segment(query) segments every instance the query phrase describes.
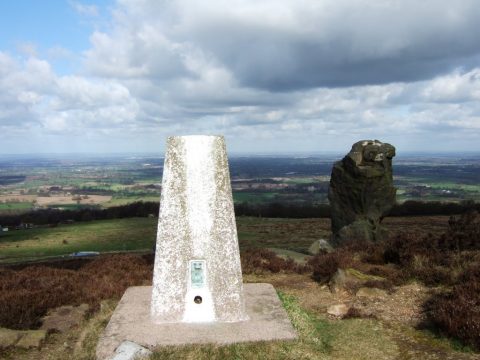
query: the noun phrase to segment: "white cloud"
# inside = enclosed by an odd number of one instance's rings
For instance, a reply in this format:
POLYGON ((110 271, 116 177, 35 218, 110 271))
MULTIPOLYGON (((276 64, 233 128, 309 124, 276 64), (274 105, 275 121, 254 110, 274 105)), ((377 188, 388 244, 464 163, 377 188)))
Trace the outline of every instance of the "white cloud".
MULTIPOLYGON (((111 151, 157 150, 162 147, 165 135, 195 133, 225 133, 233 150, 240 151, 348 150, 352 142, 365 138, 379 138, 404 148, 446 150, 440 143, 450 136, 460 148, 480 150, 474 136, 480 136, 480 41, 475 32, 480 16, 480 7, 476 1, 465 0, 440 4, 432 0, 419 3, 412 0, 382 2, 317 0, 285 1, 193 1, 119 0, 114 8, 110 25, 91 34, 91 48, 82 54, 83 69, 79 73, 60 76, 45 59, 39 59, 34 52, 24 52, 20 58, 0 52, 0 87, 7 90, 0 93, 0 141, 11 133, 24 143, 33 129, 38 136, 63 136, 61 147, 82 139, 78 146, 84 149, 105 149, 106 144, 111 144, 111 151)), ((71 57, 68 52, 57 48, 59 57, 71 57)))
POLYGON ((85 4, 78 1, 74 1, 72 0, 70 1, 69 2, 70 6, 79 14, 85 16, 95 17, 99 15, 99 12, 97 6, 89 4, 85 4))
POLYGON ((37 56, 37 48, 36 44, 29 42, 22 42, 17 44, 16 48, 19 53, 24 55, 28 57, 29 56, 37 56))
POLYGON ((475 34, 480 17, 480 8, 475 0, 466 0, 440 4, 435 0, 419 2, 413 0, 373 2, 366 0, 349 1, 345 0, 263 1, 247 0, 226 2, 217 0, 202 2, 191 0, 167 1, 143 1, 125 0, 120 2, 116 18, 117 30, 108 35, 115 39, 120 35, 138 50, 130 53, 111 51, 110 58, 126 56, 129 61, 135 63, 135 58, 139 52, 146 63, 155 54, 163 54, 159 47, 145 58, 143 50, 156 43, 151 36, 143 37, 138 34, 160 34, 171 46, 183 50, 187 44, 230 70, 238 82, 246 86, 277 91, 323 86, 341 86, 388 83, 394 81, 408 81, 425 79, 450 70, 460 62, 467 67, 478 61, 480 41, 475 34))
POLYGON ((458 70, 448 75, 433 79, 429 85, 422 91, 422 96, 426 101, 437 102, 457 102, 476 101, 480 100, 480 69, 477 68, 465 73, 458 70))
POLYGON ((20 61, 16 60, 4 53, 0 53, 0 64, 3 70, 0 74, 0 86, 7 91, 0 92, 0 131, 0 137, 16 135, 20 147, 23 142, 27 142, 31 131, 46 136, 50 134, 64 135, 66 139, 72 134, 84 133, 96 129, 109 129, 117 127, 121 124, 131 123, 135 121, 138 108, 136 100, 131 97, 128 89, 122 85, 111 80, 107 81, 79 76, 59 76, 55 74, 48 62, 31 57, 20 61), (17 131, 13 132, 14 127, 17 131))
POLYGON ((75 55, 72 51, 60 46, 55 46, 53 47, 48 49, 46 53, 49 59, 54 60, 70 59, 74 59, 75 55))

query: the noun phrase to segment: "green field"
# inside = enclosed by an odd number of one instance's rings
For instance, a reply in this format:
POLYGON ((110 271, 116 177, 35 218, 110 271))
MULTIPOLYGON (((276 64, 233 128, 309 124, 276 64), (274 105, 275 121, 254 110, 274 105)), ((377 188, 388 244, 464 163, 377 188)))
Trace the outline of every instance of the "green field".
POLYGON ((291 184, 308 184, 320 182, 318 178, 310 177, 291 177, 283 181, 284 183, 291 184))
POLYGON ((272 201, 278 194, 279 193, 271 192, 234 192, 233 195, 234 202, 239 203, 248 202, 246 203, 257 204, 264 203, 272 201))
POLYGON ((296 204, 308 202, 319 203, 326 203, 326 194, 320 193, 288 193, 260 191, 256 192, 243 192, 233 192, 233 198, 235 203, 246 203, 254 205, 273 203, 296 204))
POLYGON ((8 202, 6 203, 0 203, 0 211, 4 211, 29 210, 33 207, 31 202, 8 202))
POLYGON ((7 262, 36 259, 51 256, 65 255, 79 251, 96 251, 100 252, 111 251, 151 250, 155 242, 157 218, 130 218, 126 219, 106 220, 76 223, 69 225, 62 225, 52 228, 39 228, 24 230, 12 230, 0 236, 0 262, 7 262))
MULTIPOLYGON (((38 228, 22 230, 12 230, 0 235, 0 263, 37 259, 52 256, 68 255, 73 252, 82 251, 129 251, 136 250, 151 251, 155 242, 158 218, 129 218, 127 219, 101 220, 60 225, 52 228, 38 228)), ((277 219, 246 217, 237 217, 237 224, 240 248, 274 247, 304 253, 315 239, 328 236, 330 226, 328 219, 277 219)))
POLYGON ((143 201, 144 202, 158 202, 160 198, 160 195, 145 195, 143 196, 130 196, 120 197, 114 196, 110 201, 103 203, 102 202, 102 207, 106 208, 116 206, 126 205, 135 202, 143 201))
POLYGON ((101 207, 97 204, 90 204, 92 205, 86 204, 49 204, 51 205, 47 205, 47 207, 52 209, 71 210, 78 210, 88 208, 96 208, 101 207))

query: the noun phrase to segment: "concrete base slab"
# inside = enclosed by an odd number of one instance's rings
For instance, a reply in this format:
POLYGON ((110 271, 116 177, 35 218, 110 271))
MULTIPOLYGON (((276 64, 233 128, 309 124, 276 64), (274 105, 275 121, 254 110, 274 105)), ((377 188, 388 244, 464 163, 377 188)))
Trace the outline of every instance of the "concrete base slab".
POLYGON ((114 353, 116 348, 124 341, 130 341, 150 349, 160 346, 208 343, 227 344, 231 343, 276 340, 295 340, 297 336, 272 284, 259 283, 257 284, 244 284, 245 305, 249 320, 235 323, 174 323, 156 324, 151 321, 150 314, 150 307, 152 286, 132 287, 126 290, 97 345, 96 355, 99 360, 109 359, 114 353))

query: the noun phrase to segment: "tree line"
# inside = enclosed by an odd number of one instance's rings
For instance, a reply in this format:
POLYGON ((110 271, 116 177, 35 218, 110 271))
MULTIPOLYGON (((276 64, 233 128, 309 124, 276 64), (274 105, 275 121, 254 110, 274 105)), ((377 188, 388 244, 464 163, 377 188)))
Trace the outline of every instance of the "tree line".
MULTIPOLYGON (((157 216, 159 211, 159 202, 135 202, 128 204, 104 209, 96 208, 85 208, 70 210, 42 209, 25 213, 0 215, 0 225, 5 226, 17 226, 21 224, 52 225, 74 221, 83 221, 139 217, 157 216)), ((235 212, 237 216, 246 216, 280 218, 330 218, 330 206, 326 204, 308 204, 274 203, 258 204, 240 203, 235 205, 235 212)), ((434 202, 407 201, 393 207, 388 216, 448 215, 456 215, 472 210, 480 211, 480 204, 473 201, 464 201, 459 203, 434 201, 434 202)))
POLYGON ((95 207, 88 207, 68 210, 48 209, 41 209, 19 214, 12 214, 0 215, 0 224, 3 226, 17 226, 21 224, 49 225, 69 222, 112 219, 138 217, 157 216, 159 209, 159 202, 135 202, 129 204, 102 209, 95 207))
MULTIPOLYGON (((302 204, 280 203, 256 204, 245 203, 235 204, 235 212, 237 216, 250 216, 280 218, 329 218, 331 213, 329 204, 302 204)), ((436 201, 426 202, 410 200, 395 205, 387 216, 409 216, 432 215, 454 215, 463 213, 472 210, 480 211, 480 203, 468 200, 460 202, 444 202, 436 201)))

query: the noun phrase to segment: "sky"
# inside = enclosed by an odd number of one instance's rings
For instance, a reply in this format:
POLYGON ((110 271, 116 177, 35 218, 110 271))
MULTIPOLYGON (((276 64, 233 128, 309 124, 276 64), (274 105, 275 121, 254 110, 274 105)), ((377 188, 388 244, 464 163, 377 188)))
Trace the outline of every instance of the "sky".
POLYGON ((226 137, 228 150, 237 153, 265 153, 274 154, 335 152, 346 153, 355 141, 374 138, 393 144, 399 152, 480 152, 480 2, 476 0, 228 0, 103 0, 91 1, 69 0, 0 0, 0 154, 29 153, 85 153, 163 152, 167 135, 220 134, 226 137))

